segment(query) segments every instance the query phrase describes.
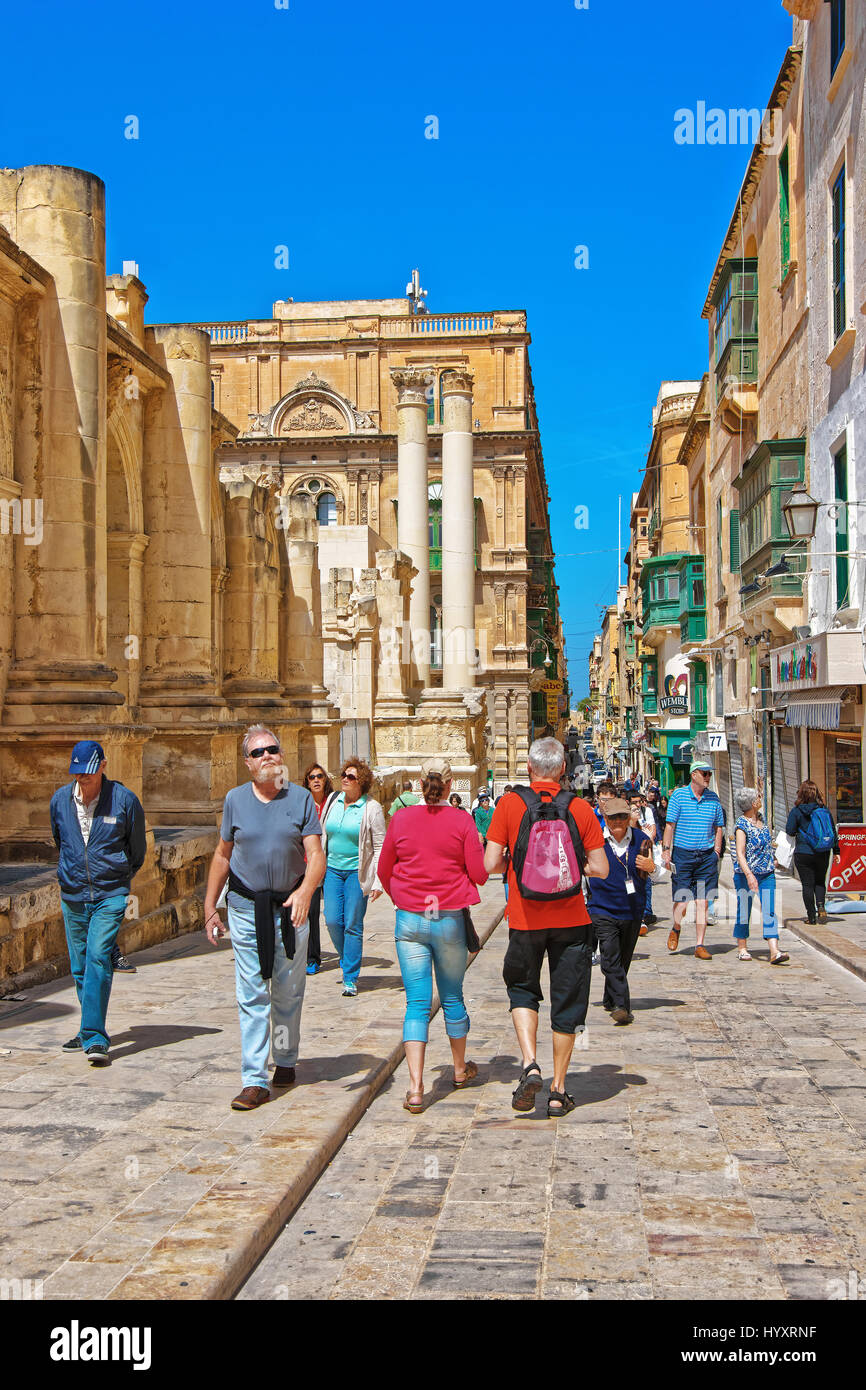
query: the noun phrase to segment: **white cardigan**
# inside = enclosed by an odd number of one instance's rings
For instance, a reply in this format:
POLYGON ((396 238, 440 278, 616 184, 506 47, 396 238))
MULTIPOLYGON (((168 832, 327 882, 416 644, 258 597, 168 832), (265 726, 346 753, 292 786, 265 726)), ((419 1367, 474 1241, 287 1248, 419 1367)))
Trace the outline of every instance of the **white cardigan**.
MULTIPOLYGON (((368 795, 363 810, 359 838, 359 860, 358 875, 361 888, 365 897, 375 890, 380 892, 384 891, 377 875, 378 862, 387 829, 381 804, 368 795)), ((340 792, 332 792, 322 807, 321 820, 323 848, 327 857, 327 818, 340 792)))

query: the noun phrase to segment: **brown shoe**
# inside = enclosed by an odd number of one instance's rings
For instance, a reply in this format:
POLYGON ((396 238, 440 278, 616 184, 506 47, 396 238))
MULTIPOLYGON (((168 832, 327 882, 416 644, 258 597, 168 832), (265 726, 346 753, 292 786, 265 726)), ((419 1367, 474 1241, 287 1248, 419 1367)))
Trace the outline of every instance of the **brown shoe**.
POLYGON ((643 937, 648 934, 648 928, 645 924, 641 924, 639 931, 639 936, 643 937))
POLYGON ((698 945, 695 949, 695 958, 703 960, 711 960, 712 957, 709 951, 702 945, 698 945))
POLYGON ((634 1019, 633 1014, 624 1008, 617 1008, 612 1011, 610 1017, 614 1024, 619 1025, 626 1025, 631 1023, 634 1019))
POLYGON ((295 1068, 276 1065, 275 1067, 272 1079, 272 1084, 276 1087, 287 1087, 294 1084, 296 1077, 295 1068))
POLYGON ((680 930, 675 928, 670 931, 667 943, 667 948, 669 952, 673 952, 677 951, 679 944, 680 930))
POLYGON ((250 1086, 245 1088, 231 1101, 231 1108, 235 1110, 248 1111, 256 1108, 270 1100, 270 1092, 267 1088, 250 1086))

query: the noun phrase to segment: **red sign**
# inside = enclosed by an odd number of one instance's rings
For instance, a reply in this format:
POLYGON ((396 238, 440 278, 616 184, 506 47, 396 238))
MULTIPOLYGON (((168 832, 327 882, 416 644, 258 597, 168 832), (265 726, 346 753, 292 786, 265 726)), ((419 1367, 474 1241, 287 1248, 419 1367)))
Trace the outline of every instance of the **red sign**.
POLYGON ((832 859, 828 887, 831 892, 853 893, 866 892, 866 825, 844 825, 840 824, 837 829, 841 856, 832 859))

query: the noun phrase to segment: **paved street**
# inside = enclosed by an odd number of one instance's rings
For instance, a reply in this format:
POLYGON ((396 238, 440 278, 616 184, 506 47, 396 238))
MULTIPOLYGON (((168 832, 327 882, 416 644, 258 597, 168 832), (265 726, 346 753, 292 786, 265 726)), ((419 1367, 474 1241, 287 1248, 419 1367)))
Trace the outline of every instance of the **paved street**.
MULTIPOLYGON (((199 932, 136 954, 137 975, 115 977, 109 1012, 113 1066, 92 1070, 80 1054, 63 1054, 59 1046, 76 1031, 79 1016, 70 979, 29 991, 24 1001, 0 1001, 0 1217, 3 1279, 41 1281, 39 1296, 50 1298, 219 1298, 229 1296, 268 1245, 381 1085, 401 1051, 403 995, 394 949, 393 906, 384 898, 368 909, 363 967, 357 999, 342 999, 337 964, 323 927, 324 971, 307 980, 297 1085, 254 1113, 232 1112, 228 1103, 240 1088, 240 1053, 232 951, 226 941, 215 951, 199 932)), ((501 883, 488 885, 475 919, 482 937, 502 910, 501 883)))
MULTIPOLYGON (((791 965, 771 969, 761 943, 751 964, 737 962, 728 922, 720 921, 708 932, 713 962, 693 959, 694 929, 684 926, 680 954, 667 955, 668 919, 640 941, 631 973, 635 1025, 615 1028, 601 1009, 601 973, 594 971, 587 1051, 576 1051, 569 1084, 579 1108, 562 1121, 547 1121, 542 1091, 534 1115, 518 1118, 509 1107, 519 1065, 500 972, 506 933, 500 926, 466 977, 472 1027, 469 1052, 482 1071, 473 1089, 452 1091, 442 1019, 434 1020, 426 1077, 429 1104, 418 1118, 401 1109, 408 1076, 400 1066, 241 1292, 241 1299, 483 1298, 826 1299, 851 1289, 850 1271, 866 1275, 866 984, 784 931, 791 965)), ((657 908, 669 919, 670 890, 657 888, 657 908)), ((546 1030, 539 1058, 549 1080, 551 1056, 546 1030)))

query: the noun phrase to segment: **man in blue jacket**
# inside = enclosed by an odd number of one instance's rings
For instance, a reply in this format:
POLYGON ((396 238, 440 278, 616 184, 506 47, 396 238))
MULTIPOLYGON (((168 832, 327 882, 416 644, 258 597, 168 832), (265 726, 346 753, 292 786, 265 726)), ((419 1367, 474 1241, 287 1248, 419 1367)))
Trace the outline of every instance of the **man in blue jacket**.
POLYGON ((605 979, 603 1003, 615 1025, 627 1025, 633 1021, 627 975, 639 934, 646 901, 647 882, 657 872, 652 853, 652 843, 639 826, 632 828, 630 807, 625 800, 611 798, 605 801, 605 850, 610 865, 607 879, 590 878, 590 914, 599 949, 601 966, 605 979))
POLYGON ((110 1065, 106 1016, 112 983, 112 950, 124 917, 131 881, 144 862, 146 847, 145 819, 141 802, 126 786, 105 777, 106 758, 99 742, 85 739, 74 746, 69 770, 74 780, 54 793, 50 805, 51 829, 59 852, 58 875, 71 968, 81 1008, 80 1031, 62 1047, 65 1052, 83 1051, 94 1066, 110 1065))

